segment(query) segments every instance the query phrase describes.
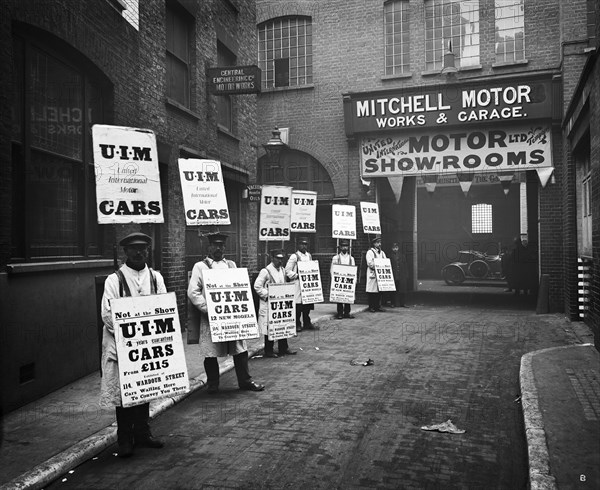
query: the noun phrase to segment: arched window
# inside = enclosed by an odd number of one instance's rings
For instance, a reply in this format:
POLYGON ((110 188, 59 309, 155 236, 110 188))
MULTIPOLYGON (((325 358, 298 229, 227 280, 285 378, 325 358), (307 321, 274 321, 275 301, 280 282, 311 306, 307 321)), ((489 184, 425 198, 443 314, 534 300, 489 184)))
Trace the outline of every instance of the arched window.
POLYGON ((86 257, 100 256, 102 252, 102 238, 95 212, 95 183, 91 139, 91 124, 106 122, 104 114, 110 89, 98 81, 106 79, 98 72, 91 73, 83 67, 85 62, 64 52, 65 47, 53 38, 40 35, 24 28, 14 34, 13 83, 12 174, 13 213, 12 258, 17 260, 86 257))
POLYGON ((310 17, 300 16, 294 17, 283 17, 261 23, 258 27, 258 58, 263 77, 262 84, 264 88, 310 85, 313 81, 312 64, 312 22, 310 17))

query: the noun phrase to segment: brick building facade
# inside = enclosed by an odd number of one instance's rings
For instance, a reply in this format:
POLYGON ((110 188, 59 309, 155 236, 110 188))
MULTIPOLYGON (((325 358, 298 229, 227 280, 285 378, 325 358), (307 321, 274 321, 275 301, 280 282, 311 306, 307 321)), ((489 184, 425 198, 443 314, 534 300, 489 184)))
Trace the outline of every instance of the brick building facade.
MULTIPOLYGON (((258 100, 259 140, 275 125, 287 129, 289 153, 282 158, 283 176, 273 178, 263 170, 269 163, 259 159, 258 176, 265 183, 294 184, 294 178, 284 175, 309 157, 323 170, 330 184, 330 194, 319 195, 321 225, 312 245, 317 257, 328 261, 336 247, 326 218, 332 202, 358 206, 361 201, 373 201, 379 204, 385 250, 394 241, 400 242, 412 266, 413 288, 420 278, 440 278, 441 267, 457 258, 458 249, 473 249, 492 254, 511 247, 513 237, 526 234, 537 253, 536 284, 543 278, 541 291, 550 312, 566 312, 572 320, 579 319, 577 269, 581 238, 576 199, 579 187, 571 149, 562 134, 565 111, 577 112, 574 94, 592 115, 597 91, 597 69, 586 60, 595 58, 597 51, 597 2, 574 0, 566 2, 539 0, 487 0, 454 2, 442 0, 291 2, 257 1, 259 64, 263 71, 263 91, 258 100), (549 145, 544 148, 545 160, 513 160, 527 146, 508 146, 511 153, 502 164, 489 146, 477 149, 461 165, 450 162, 441 172, 412 172, 399 168, 407 154, 384 147, 387 139, 400 148, 404 140, 422 143, 425 136, 451 139, 457 133, 494 135, 521 131, 521 136, 507 136, 512 141, 534 134, 537 128, 543 128, 549 145), (503 100, 480 99, 477 109, 489 110, 483 117, 450 121, 456 105, 469 106, 465 93, 492 94, 500 87, 505 95, 526 85, 531 91, 521 113, 493 115, 491 110, 523 105, 512 96, 503 100), (369 145, 398 161, 380 160, 395 168, 368 176, 366 159, 361 155, 369 145), (483 172, 473 163, 480 159, 497 166, 498 172, 483 172), (467 175, 466 182, 473 182, 468 191, 460 185, 463 174, 475 171, 475 177, 467 175), (479 205, 490 215, 478 222, 474 217, 479 205), (583 68, 589 80, 578 81, 583 68)), ((591 128, 591 202, 594 211, 595 169, 598 163, 596 130, 591 128)), ((368 236, 360 232, 353 246, 356 259, 368 246, 368 236)), ((597 297, 597 279, 592 279, 591 298, 597 297)), ((296 184, 311 189, 311 184, 296 178, 296 184)), ((595 306, 590 307, 589 318, 598 318, 595 306)))
POLYGON ((123 254, 114 244, 129 232, 140 230, 154 237, 150 264, 163 273, 168 290, 176 292, 181 322, 185 325, 187 274, 196 259, 206 253, 206 244, 198 237, 216 227, 186 227, 177 158, 205 158, 221 160, 232 224, 218 229, 230 233, 229 256, 242 265, 256 267, 256 210, 242 204, 242 191, 247 182, 255 179, 256 145, 256 95, 215 96, 207 91, 206 69, 224 64, 248 65, 255 64, 256 29, 254 1, 182 1, 58 0, 49 2, 19 1, 2 2, 0 24, 2 71, 0 82, 2 89, 0 125, 1 184, 0 271, 0 304, 2 331, 2 410, 12 410, 99 368, 97 301, 105 275, 112 271, 115 258, 123 254), (97 225, 90 126, 95 123, 151 129, 156 135, 164 215, 164 224, 97 225))

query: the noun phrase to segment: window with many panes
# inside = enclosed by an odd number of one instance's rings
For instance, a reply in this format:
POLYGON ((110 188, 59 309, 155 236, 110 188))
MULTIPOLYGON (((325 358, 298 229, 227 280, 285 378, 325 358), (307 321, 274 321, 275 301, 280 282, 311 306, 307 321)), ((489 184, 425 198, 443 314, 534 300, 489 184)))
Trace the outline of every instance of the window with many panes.
POLYGON ((479 0, 425 0, 425 42, 426 70, 431 71, 443 69, 443 54, 450 47, 455 56, 456 66, 461 67, 476 66, 480 64, 479 5, 479 0))
POLYGON ((395 0, 384 3, 385 52, 385 75, 392 75, 403 74, 409 72, 409 50, 410 46, 409 27, 409 2, 406 0, 395 0))
POLYGON ((173 2, 167 2, 166 14, 166 42, 167 78, 167 97, 190 109, 190 49, 191 29, 193 24, 191 16, 185 12, 173 2))
POLYGON ((477 204, 472 206, 471 211, 471 219, 472 223, 471 230, 472 234, 490 234, 493 232, 492 219, 492 204, 477 204))
POLYGON ((496 62, 500 63, 505 62, 513 62, 525 60, 524 8, 524 0, 495 0, 495 44, 496 62))
POLYGON ((13 37, 13 113, 12 142, 13 222, 11 254, 15 260, 90 257, 100 256, 102 252, 102 233, 96 218, 95 183, 91 139, 91 124, 105 123, 104 110, 110 90, 99 81, 104 79, 100 73, 90 73, 80 67, 76 57, 54 50, 52 40, 22 34, 13 37))
POLYGON ((584 256, 592 257, 592 208, 591 204, 592 196, 591 166, 589 146, 589 137, 585 137, 576 152, 577 170, 577 174, 581 184, 581 194, 578 198, 579 203, 578 217, 581 222, 579 236, 580 240, 579 253, 584 256))
POLYGON ((263 88, 301 86, 313 83, 312 60, 312 22, 310 17, 300 16, 278 18, 263 23, 258 26, 258 59, 263 78, 262 82, 263 88))

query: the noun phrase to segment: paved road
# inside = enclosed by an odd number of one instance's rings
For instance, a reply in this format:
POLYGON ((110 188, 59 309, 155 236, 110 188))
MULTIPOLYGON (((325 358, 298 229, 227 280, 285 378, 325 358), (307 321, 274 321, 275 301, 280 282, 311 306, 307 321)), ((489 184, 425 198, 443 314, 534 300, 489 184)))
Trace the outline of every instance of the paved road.
POLYGON ((266 391, 259 393, 238 392, 233 371, 223 376, 221 394, 209 395, 202 389, 154 420, 152 430, 168 444, 163 450, 139 449, 129 461, 116 458, 113 447, 46 488, 110 488, 114 489, 197 488, 527 488, 527 457, 520 404, 518 377, 520 357, 528 351, 566 343, 570 334, 569 322, 556 315, 535 315, 533 310, 447 305, 418 305, 409 309, 393 309, 383 313, 360 313, 355 320, 327 321, 318 332, 304 332, 290 343, 299 355, 277 359, 252 359, 250 365, 254 378, 268 385, 266 391), (421 426, 443 422, 450 418, 465 434, 451 434, 421 430, 421 426), (374 366, 351 365, 352 360, 365 361, 373 358, 374 366))

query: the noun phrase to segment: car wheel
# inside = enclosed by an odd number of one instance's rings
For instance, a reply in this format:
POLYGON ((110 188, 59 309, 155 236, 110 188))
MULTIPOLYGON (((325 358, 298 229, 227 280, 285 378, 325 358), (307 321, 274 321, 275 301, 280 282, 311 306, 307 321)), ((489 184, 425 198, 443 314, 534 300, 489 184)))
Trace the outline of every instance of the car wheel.
POLYGON ((469 266, 469 272, 473 277, 481 279, 487 276, 489 271, 489 268, 486 262, 482 260, 474 260, 469 266))
POLYGON ((444 268, 442 274, 443 272, 443 277, 445 281, 448 285, 458 285, 465 281, 465 275, 461 268, 457 266, 453 265, 449 265, 444 268))

